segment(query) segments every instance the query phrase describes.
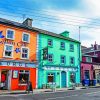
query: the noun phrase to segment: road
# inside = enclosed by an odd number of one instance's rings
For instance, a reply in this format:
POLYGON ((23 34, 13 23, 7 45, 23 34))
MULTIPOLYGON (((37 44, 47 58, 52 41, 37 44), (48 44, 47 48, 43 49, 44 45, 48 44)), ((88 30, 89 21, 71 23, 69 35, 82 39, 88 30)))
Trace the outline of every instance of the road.
POLYGON ((46 93, 32 94, 14 94, 4 95, 0 95, 0 100, 100 100, 100 88, 89 88, 91 89, 76 90, 64 91, 54 92, 56 93, 50 92, 46 93))

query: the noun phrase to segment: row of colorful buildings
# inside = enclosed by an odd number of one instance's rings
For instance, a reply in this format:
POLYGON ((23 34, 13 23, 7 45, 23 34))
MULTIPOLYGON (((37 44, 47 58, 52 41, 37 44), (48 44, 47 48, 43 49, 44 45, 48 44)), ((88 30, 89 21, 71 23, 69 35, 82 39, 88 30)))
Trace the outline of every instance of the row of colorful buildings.
POLYGON ((33 27, 32 26, 32 19, 28 18, 22 23, 15 22, 8 20, 0 18, 0 83, 1 89, 16 90, 21 90, 26 89, 27 82, 30 81, 32 82, 32 87, 35 88, 49 88, 50 83, 55 83, 57 88, 70 87, 72 82, 79 84, 81 81, 80 76, 81 78, 80 65, 81 65, 80 61, 81 61, 80 42, 69 37, 69 32, 67 31, 63 32, 59 34, 54 33, 40 29, 33 27))

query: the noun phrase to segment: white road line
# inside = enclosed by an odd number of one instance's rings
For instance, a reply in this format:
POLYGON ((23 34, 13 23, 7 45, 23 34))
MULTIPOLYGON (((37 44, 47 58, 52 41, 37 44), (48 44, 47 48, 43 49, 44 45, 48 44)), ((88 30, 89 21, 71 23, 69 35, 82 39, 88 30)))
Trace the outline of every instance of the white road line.
POLYGON ((98 91, 94 92, 87 93, 85 94, 91 95, 95 94, 100 93, 100 91, 98 91))
POLYGON ((68 97, 79 96, 77 95, 69 95, 71 96, 66 96, 60 97, 50 98, 44 99, 47 100, 51 100, 54 99, 52 100, 56 99, 58 100, 59 99, 68 97))

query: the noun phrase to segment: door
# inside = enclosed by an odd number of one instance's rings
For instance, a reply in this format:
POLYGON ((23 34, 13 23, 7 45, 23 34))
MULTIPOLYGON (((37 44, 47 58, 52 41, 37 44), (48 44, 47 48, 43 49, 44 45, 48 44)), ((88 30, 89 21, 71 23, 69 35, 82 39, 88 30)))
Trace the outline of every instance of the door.
POLYGON ((61 85, 63 88, 66 87, 66 73, 67 72, 63 71, 61 73, 61 85))

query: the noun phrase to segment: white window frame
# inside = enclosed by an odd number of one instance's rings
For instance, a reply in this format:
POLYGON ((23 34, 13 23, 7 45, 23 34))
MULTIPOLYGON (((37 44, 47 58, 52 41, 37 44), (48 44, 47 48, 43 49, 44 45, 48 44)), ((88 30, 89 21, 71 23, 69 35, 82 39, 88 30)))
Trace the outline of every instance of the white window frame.
POLYGON ((8 28, 6 31, 6 39, 14 40, 15 38, 15 30, 11 29, 8 28), (12 39, 7 37, 8 30, 13 31, 13 38, 12 39))
POLYGON ((13 56, 14 46, 10 44, 5 44, 4 46, 3 57, 12 58, 13 58, 13 56), (5 56, 6 45, 7 46, 12 46, 12 56, 5 56))
POLYGON ((30 34, 25 32, 23 32, 22 36, 22 40, 23 42, 30 43, 30 34), (29 37, 28 41, 25 41, 23 40, 24 34, 29 35, 29 37))
POLYGON ((30 52, 28 47, 21 47, 21 59, 29 59, 29 56, 30 52), (28 57, 27 58, 23 58, 22 55, 22 50, 23 48, 28 49, 28 57))

